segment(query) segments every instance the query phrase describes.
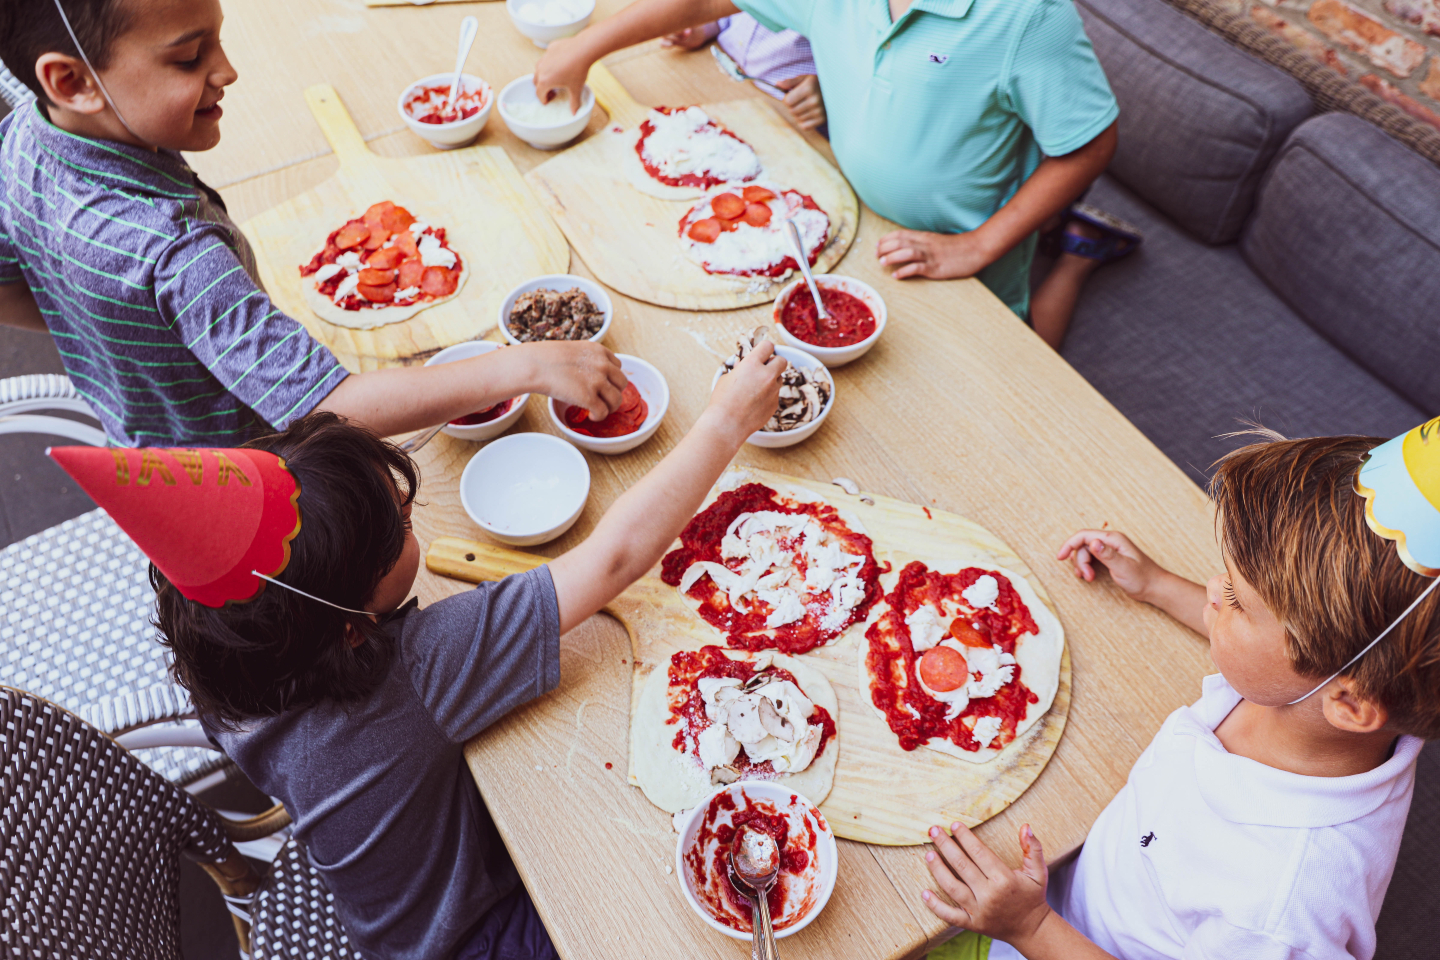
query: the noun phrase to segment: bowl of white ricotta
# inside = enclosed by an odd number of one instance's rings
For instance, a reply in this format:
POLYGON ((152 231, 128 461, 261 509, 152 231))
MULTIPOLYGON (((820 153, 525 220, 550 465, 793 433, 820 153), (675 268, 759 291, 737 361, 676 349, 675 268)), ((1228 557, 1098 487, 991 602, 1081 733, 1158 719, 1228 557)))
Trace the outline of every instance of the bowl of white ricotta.
POLYGON ((591 480, 588 464, 579 450, 565 440, 551 435, 531 432, 508 435, 490 443, 473 456, 462 472, 460 487, 461 505, 473 521, 496 540, 516 547, 549 542, 567 531, 579 517, 588 498, 591 480))
POLYGON ((594 93, 588 86, 584 87, 580 109, 572 113, 568 96, 558 95, 548 103, 541 103, 535 93, 533 76, 523 76, 507 84, 498 98, 498 110, 508 128, 518 137, 537 149, 550 150, 564 145, 579 135, 589 122, 595 103, 594 93))
POLYGON ((539 47, 545 48, 554 40, 574 35, 584 28, 589 22, 595 6, 594 0, 507 0, 506 9, 516 29, 539 47))

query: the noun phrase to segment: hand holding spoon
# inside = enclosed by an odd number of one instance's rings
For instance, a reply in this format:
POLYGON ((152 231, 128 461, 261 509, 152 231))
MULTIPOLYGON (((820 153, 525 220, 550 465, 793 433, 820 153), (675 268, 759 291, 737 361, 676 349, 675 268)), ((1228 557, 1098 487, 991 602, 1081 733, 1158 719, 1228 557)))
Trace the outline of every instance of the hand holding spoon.
POLYGON ((736 834, 730 850, 731 879, 739 891, 749 897, 752 903, 752 960, 778 960, 768 902, 768 894, 777 882, 781 856, 771 835, 745 824, 736 834))
POLYGON ((816 306, 818 320, 829 320, 829 315, 825 308, 819 291, 813 277, 809 264, 809 259, 800 236, 798 228, 793 219, 785 219, 787 229, 796 251, 797 261, 816 306))
POLYGON ((478 32, 478 19, 473 16, 466 16, 461 22, 457 58, 452 83, 443 114, 447 115, 454 107, 462 80, 462 72, 478 32))

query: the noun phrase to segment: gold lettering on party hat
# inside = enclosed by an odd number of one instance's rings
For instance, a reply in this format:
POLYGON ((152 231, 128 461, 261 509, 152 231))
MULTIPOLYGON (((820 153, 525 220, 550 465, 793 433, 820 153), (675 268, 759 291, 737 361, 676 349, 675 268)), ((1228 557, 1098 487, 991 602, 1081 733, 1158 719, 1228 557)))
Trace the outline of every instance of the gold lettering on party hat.
POLYGON ((216 451, 217 463, 219 473, 217 482, 219 486, 227 486, 232 473, 238 481, 243 486, 251 486, 251 481, 236 463, 220 451, 216 451))
POLYGON ((130 484, 130 474, 127 457, 124 451, 118 448, 111 447, 110 450, 116 466, 116 483, 121 486, 130 484))
POLYGON ((139 472, 136 481, 137 485, 148 486, 151 480, 152 474, 156 476, 166 485, 175 485, 176 481, 166 464, 162 461, 154 450, 148 449, 141 449, 142 458, 139 472))
POLYGON ((204 470, 202 457, 198 450, 173 450, 172 454, 195 486, 202 483, 204 470))

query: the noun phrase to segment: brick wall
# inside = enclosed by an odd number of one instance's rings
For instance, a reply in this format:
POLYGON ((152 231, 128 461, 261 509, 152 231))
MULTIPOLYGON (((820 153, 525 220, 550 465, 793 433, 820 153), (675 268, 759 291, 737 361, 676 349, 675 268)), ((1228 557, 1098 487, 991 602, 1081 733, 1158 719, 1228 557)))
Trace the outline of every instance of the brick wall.
POLYGON ((1217 0, 1223 7, 1251 18, 1266 29, 1332 69, 1356 81, 1409 114, 1440 129, 1440 0, 1217 0))

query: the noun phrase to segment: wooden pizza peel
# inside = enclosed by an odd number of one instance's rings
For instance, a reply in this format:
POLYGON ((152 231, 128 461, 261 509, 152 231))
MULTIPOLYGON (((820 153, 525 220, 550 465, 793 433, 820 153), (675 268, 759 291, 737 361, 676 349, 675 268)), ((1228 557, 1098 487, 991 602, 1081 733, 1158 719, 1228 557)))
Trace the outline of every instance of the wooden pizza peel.
POLYGON ((262 280, 276 306, 299 321, 351 371, 421 363, 442 348, 479 337, 495 327, 502 298, 517 285, 538 275, 569 272, 569 250, 564 238, 501 147, 481 146, 395 159, 372 154, 332 86, 319 84, 305 91, 306 102, 339 161, 339 171, 317 187, 250 220, 242 226, 254 247, 262 280), (447 240, 469 265, 470 275, 457 298, 418 313, 412 319, 367 330, 348 329, 317 318, 304 303, 299 270, 324 244, 327 235, 375 203, 387 199, 405 207, 420 219, 447 230, 447 240))
MULTIPOLYGON (((1048 713, 990 763, 973 764, 924 748, 908 752, 901 749, 894 734, 858 689, 858 659, 866 643, 858 626, 834 644, 818 648, 801 658, 827 676, 839 700, 839 758, 832 791, 820 807, 837 836, 873 844, 906 845, 926 843, 929 826, 959 820, 972 827, 997 814, 1017 799, 1038 776, 1058 745, 1068 714, 1071 693, 1069 645, 1063 652, 1057 693, 1048 713)), ((1047 592, 1026 565, 1002 540, 966 518, 877 495, 870 506, 830 485, 744 467, 756 482, 801 487, 857 514, 874 542, 877 560, 893 553, 937 560, 956 559, 1003 567, 1025 577, 1053 611, 1047 592)), ((632 708, 651 670, 665 668, 672 653, 709 644, 724 645, 724 638, 686 606, 676 589, 661 582, 657 566, 604 608, 627 628, 633 649, 632 708)), ((497 579, 544 564, 548 559, 487 543, 444 537, 433 541, 425 559, 431 572, 471 582, 497 579)))
MULTIPOLYGON (((649 108, 638 104, 603 64, 594 65, 587 82, 611 120, 604 129, 527 173, 526 177, 582 259, 601 282, 627 295, 655 305, 690 310, 728 310, 770 302, 783 286, 764 279, 711 275, 683 256, 678 233, 679 221, 697 200, 664 201, 639 192, 627 181, 615 151, 622 146, 610 129, 617 125, 630 132, 646 118, 649 108)), ((699 105, 709 116, 751 144, 765 168, 762 179, 809 194, 831 219, 831 239, 820 255, 814 272, 827 272, 839 262, 855 238, 859 215, 856 197, 844 177, 766 102, 751 99, 699 105)))

